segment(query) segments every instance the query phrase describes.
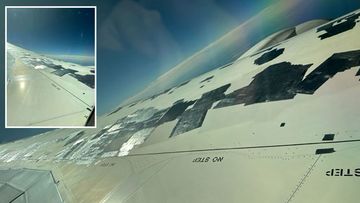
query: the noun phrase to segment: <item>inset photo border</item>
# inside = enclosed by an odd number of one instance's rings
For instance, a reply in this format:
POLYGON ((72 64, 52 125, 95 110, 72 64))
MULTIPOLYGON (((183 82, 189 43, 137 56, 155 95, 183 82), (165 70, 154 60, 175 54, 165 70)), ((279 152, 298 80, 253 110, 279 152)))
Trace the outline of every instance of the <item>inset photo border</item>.
POLYGON ((97 86, 96 75, 97 37, 96 6, 5 6, 5 128, 96 128, 96 94, 97 86))

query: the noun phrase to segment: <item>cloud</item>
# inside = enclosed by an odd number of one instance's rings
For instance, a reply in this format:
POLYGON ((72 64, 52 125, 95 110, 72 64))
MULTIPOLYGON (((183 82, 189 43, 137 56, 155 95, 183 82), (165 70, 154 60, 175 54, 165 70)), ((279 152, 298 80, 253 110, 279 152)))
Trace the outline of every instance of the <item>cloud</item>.
POLYGON ((120 54, 129 51, 134 51, 138 53, 140 57, 142 56, 151 58, 155 57, 155 60, 163 60, 170 56, 175 57, 180 55, 179 47, 166 27, 158 11, 146 9, 140 4, 132 0, 124 0, 117 4, 102 24, 99 34, 99 47, 105 49, 119 52, 120 54))
POLYGON ((94 56, 80 55, 47 55, 51 58, 65 61, 79 64, 84 65, 94 65, 94 56))

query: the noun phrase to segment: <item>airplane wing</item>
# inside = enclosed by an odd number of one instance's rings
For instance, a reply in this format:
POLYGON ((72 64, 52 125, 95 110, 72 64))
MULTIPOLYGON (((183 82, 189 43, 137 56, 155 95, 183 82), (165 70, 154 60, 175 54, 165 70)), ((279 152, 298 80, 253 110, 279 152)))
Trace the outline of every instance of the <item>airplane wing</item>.
MULTIPOLYGON (((63 201, 70 202, 258 202, 357 202, 360 197, 358 190, 360 186, 360 138, 359 127, 360 111, 358 107, 360 102, 360 43, 358 39, 360 32, 360 9, 345 16, 307 31, 297 32, 298 28, 293 29, 294 33, 274 44, 267 40, 268 46, 261 46, 235 61, 230 65, 221 67, 150 97, 121 106, 110 113, 98 118, 98 129, 59 129, 0 146, 1 167, 5 170, 18 170, 28 168, 52 172, 55 184, 63 201)), ((9 194, 0 191, 0 196, 9 194)))
POLYGON ((53 59, 16 46, 7 42, 7 126, 85 126, 88 119, 94 108, 95 102, 94 90, 95 84, 94 67, 88 67, 62 61, 53 59))

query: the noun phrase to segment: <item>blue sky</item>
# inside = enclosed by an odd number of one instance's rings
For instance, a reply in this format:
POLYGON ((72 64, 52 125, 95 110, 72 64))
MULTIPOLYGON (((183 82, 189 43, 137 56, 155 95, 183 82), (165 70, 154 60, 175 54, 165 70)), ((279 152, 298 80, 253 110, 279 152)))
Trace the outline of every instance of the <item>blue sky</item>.
MULTIPOLYGON (((118 0, 97 1, 93 0, 75 1, 64 0, 51 2, 42 0, 32 1, 7 0, 4 5, 97 5, 97 43, 97 106, 99 115, 110 111, 127 98, 135 94, 143 89, 159 76, 253 16, 280 0, 148 0, 118 0)), ((296 14, 284 11, 285 16, 262 28, 249 39, 249 46, 269 34, 282 28, 286 25, 294 25, 314 18, 332 19, 356 9, 360 7, 360 0, 313 0, 311 1, 302 1, 296 14)), ((71 24, 67 39, 74 35, 74 40, 64 40, 63 46, 57 50, 49 48, 45 42, 50 36, 37 37, 38 32, 34 30, 37 41, 28 40, 19 42, 30 45, 41 50, 52 52, 67 50, 68 43, 72 45, 81 44, 85 47, 92 35, 85 30, 91 30, 90 25, 82 25, 79 21, 87 16, 80 15, 71 24), (85 33, 82 37, 78 34, 80 30, 85 33)), ((4 129, 0 129, 0 135, 5 135, 3 140, 16 136, 28 135, 43 131, 34 129, 4 129)), ((299 0, 283 0, 278 9, 286 9, 286 4, 299 0)), ((72 47, 68 52, 74 54, 81 53, 86 53, 86 51, 72 47)), ((77 13, 70 13, 62 18, 77 16, 77 13)), ((56 23, 56 30, 62 31, 60 24, 56 23)), ((53 37, 62 37, 57 33, 53 33, 53 37)), ((0 118, 0 122, 4 124, 4 118, 0 118)), ((25 29, 29 25, 24 25, 21 29, 25 29)), ((55 18, 56 14, 49 14, 55 18)), ((0 87, 1 92, 5 89, 0 87)))
POLYGON ((95 13, 93 8, 8 8, 7 15, 7 41, 18 46, 40 53, 54 55, 94 55, 94 43, 95 37, 94 26, 94 17, 95 13))

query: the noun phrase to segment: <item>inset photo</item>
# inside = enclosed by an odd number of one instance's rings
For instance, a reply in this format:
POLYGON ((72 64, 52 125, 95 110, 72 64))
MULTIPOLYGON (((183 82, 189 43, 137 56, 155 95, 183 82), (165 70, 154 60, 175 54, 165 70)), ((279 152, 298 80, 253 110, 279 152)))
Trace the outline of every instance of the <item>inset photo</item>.
POLYGON ((5 112, 6 128, 65 128, 96 127, 96 121, 96 6, 90 6, 32 7, 6 6, 5 11, 5 40, 6 44, 5 73, 5 112))

